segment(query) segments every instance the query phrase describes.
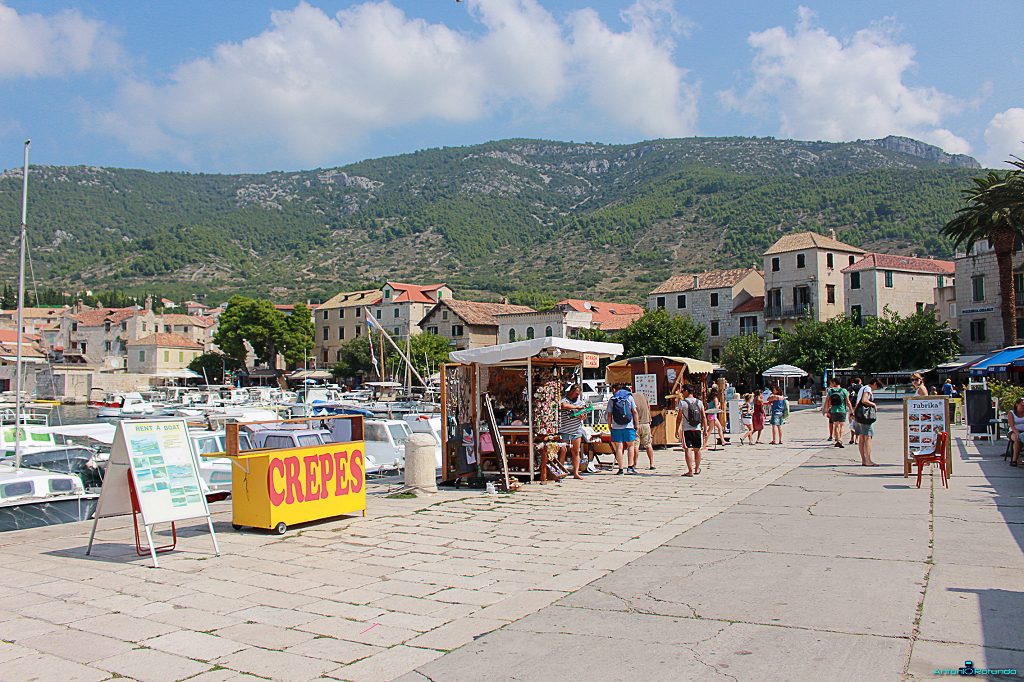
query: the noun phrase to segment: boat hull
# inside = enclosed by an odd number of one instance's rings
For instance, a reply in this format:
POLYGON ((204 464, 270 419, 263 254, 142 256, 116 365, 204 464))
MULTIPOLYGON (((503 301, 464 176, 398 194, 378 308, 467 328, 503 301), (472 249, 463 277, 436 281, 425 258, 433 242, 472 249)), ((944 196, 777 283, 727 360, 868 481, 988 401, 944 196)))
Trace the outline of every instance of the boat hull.
POLYGON ((40 527, 87 520, 93 517, 98 499, 97 495, 85 495, 53 499, 17 501, 0 506, 0 532, 40 527))

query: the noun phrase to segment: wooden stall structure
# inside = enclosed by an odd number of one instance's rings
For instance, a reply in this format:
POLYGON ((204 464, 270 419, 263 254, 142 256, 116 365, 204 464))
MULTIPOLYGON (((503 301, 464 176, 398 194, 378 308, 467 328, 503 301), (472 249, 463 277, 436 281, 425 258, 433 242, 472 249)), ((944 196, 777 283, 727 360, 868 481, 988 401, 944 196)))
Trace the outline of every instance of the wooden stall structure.
POLYGON ((580 382, 584 364, 602 358, 615 358, 622 353, 623 345, 555 337, 541 338, 449 353, 451 362, 442 366, 441 409, 444 440, 442 447, 442 482, 453 482, 463 479, 504 478, 504 474, 527 481, 546 480, 546 468, 537 448, 557 435, 558 403, 567 384, 580 382))
POLYGON ((693 384, 698 397, 703 397, 703 388, 714 367, 710 362, 683 357, 661 356, 640 356, 613 362, 606 367, 605 381, 608 385, 630 384, 634 393, 643 392, 650 402, 652 421, 652 437, 654 446, 678 445, 680 441, 676 437, 679 415, 677 407, 681 397, 681 387, 687 383, 693 384))

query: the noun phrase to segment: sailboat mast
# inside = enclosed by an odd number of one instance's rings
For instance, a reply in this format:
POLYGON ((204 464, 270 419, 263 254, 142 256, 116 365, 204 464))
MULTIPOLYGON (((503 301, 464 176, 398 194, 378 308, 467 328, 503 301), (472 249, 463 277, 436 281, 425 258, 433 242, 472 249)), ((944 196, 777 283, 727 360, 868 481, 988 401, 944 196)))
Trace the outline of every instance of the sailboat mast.
POLYGON ((22 387, 23 383, 22 352, 22 341, 24 297, 24 279, 26 246, 27 200, 30 140, 26 140, 24 146, 23 190, 20 232, 20 249, 18 293, 17 306, 17 325, 15 397, 16 402, 15 419, 15 469, 20 468, 21 459, 22 431, 22 387))

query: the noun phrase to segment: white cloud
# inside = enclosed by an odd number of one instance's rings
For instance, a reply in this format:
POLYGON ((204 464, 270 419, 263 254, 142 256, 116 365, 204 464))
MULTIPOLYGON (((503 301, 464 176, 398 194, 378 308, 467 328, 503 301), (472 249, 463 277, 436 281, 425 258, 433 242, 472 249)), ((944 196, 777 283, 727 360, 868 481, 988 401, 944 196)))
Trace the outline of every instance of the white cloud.
POLYGON ((1024 108, 1011 108, 994 115, 986 128, 984 135, 987 150, 983 161, 989 168, 1003 168, 1006 160, 1013 156, 1024 158, 1024 108))
POLYGON ((752 63, 754 82, 746 92, 727 91, 719 94, 726 106, 748 113, 778 116, 780 135, 833 141, 881 137, 891 134, 911 136, 936 144, 953 153, 967 153, 971 148, 967 141, 942 127, 944 118, 964 108, 959 100, 932 87, 910 86, 904 83, 906 73, 915 67, 914 47, 896 42, 896 27, 888 21, 858 31, 849 39, 841 40, 814 24, 814 12, 801 6, 795 29, 791 32, 780 26, 751 34, 747 41, 756 52, 752 63))
POLYGON ((102 22, 83 17, 77 10, 67 10, 51 16, 36 14, 22 14, 0 1, 0 78, 59 76, 113 63, 120 52, 116 42, 102 22))
POLYGON ((673 54, 675 48, 674 35, 687 31, 687 26, 675 12, 671 3, 654 0, 641 0, 622 13, 622 19, 631 27, 627 32, 617 33, 606 26, 592 9, 579 10, 570 16, 573 52, 584 78, 591 103, 618 123, 647 135, 665 137, 691 135, 696 128, 698 88, 687 81, 687 71, 674 63, 673 54))
POLYGON ((512 106, 523 108, 536 118, 552 117, 560 106, 576 106, 573 93, 583 90, 601 115, 637 134, 672 135, 691 133, 696 115, 695 90, 685 82, 686 72, 672 63, 673 37, 686 28, 667 0, 640 0, 623 15, 629 30, 615 33, 591 11, 577 12, 561 23, 535 0, 469 0, 465 4, 478 29, 476 36, 409 16, 385 0, 357 4, 332 16, 306 4, 271 14, 271 25, 262 33, 238 43, 222 43, 208 56, 179 66, 164 85, 138 80, 126 83, 109 109, 95 114, 95 125, 140 153, 171 155, 184 163, 256 166, 329 163, 358 146, 369 134, 415 122, 476 122, 512 106))

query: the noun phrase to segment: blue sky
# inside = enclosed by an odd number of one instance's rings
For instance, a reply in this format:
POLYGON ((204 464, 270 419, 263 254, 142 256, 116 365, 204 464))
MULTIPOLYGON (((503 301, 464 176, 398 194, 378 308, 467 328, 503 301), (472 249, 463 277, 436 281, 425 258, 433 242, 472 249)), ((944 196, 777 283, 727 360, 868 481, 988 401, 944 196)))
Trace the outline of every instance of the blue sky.
POLYGON ((937 1, 795 3, 743 0, 720 3, 677 0, 397 0, 386 2, 228 0, 122 1, 0 0, 0 168, 19 165, 22 139, 33 137, 33 162, 197 171, 258 171, 329 166, 428 147, 469 144, 512 136, 617 143, 658 137, 738 135, 847 140, 903 133, 997 166, 1011 154, 1024 155, 1024 63, 1017 31, 1024 23, 1024 4, 937 1))

